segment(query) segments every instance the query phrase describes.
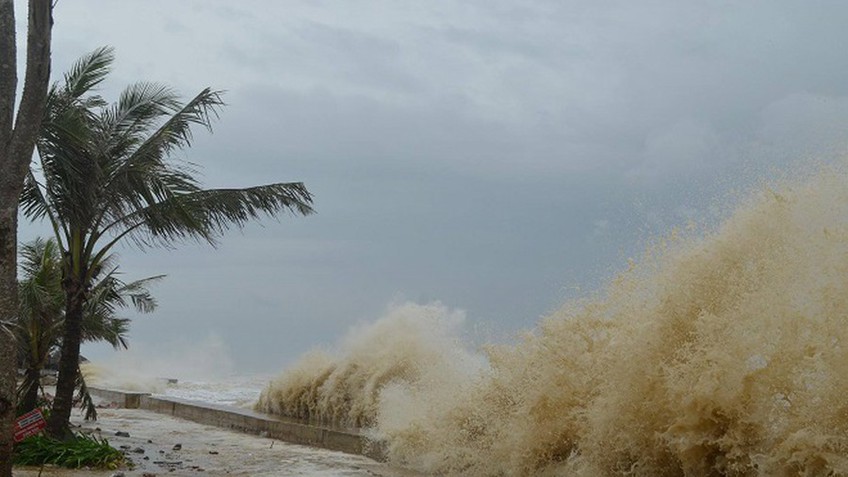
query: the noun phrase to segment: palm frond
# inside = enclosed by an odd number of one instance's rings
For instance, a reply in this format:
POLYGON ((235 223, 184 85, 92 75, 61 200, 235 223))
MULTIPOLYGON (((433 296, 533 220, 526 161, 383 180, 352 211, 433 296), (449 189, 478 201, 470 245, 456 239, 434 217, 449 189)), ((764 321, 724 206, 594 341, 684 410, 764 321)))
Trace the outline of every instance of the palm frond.
MULTIPOLYGON (((114 177, 119 178, 125 173, 143 171, 150 171, 163 166, 163 162, 171 152, 191 146, 193 136, 191 126, 200 125, 211 131, 212 120, 218 117, 219 111, 224 104, 221 97, 222 92, 206 88, 180 108, 177 108, 175 97, 168 97, 168 104, 160 109, 161 113, 173 114, 145 139, 132 154, 126 157, 124 161, 118 161, 122 167, 116 168, 114 177)), ((197 184, 192 178, 191 183, 197 184)))
POLYGON ((116 348, 127 348, 127 334, 129 330, 130 320, 116 316, 118 310, 133 306, 139 313, 149 313, 155 310, 157 304, 155 299, 146 287, 162 279, 165 275, 158 275, 127 283, 118 278, 117 268, 111 265, 114 260, 114 256, 106 256, 96 268, 109 271, 94 275, 95 284, 91 289, 85 305, 83 319, 83 341, 104 341, 116 348))
POLYGON ((111 66, 114 61, 114 48, 106 46, 97 49, 85 55, 74 63, 69 71, 64 74, 64 92, 72 98, 79 98, 89 92, 103 81, 111 70, 111 66))
POLYGON ((76 386, 78 392, 75 400, 85 412, 84 416, 84 420, 89 421, 97 421, 97 413, 95 405, 82 373, 78 367, 77 371, 76 386))
MULTIPOLYGON (((102 190, 100 178, 102 177, 98 163, 93 159, 90 148, 90 139, 92 132, 92 118, 89 110, 72 102, 64 102, 59 98, 56 105, 47 104, 51 108, 43 122, 41 135, 37 143, 37 149, 43 183, 43 199, 50 204, 50 208, 43 208, 42 212, 50 211, 58 225, 55 229, 61 229, 67 235, 68 229, 75 224, 86 226, 91 216, 90 210, 92 205, 96 204, 99 191, 102 190)), ((37 198, 35 187, 24 190, 29 194, 21 198, 27 201, 27 206, 35 206, 37 198)), ((38 215, 28 216, 33 220, 39 219, 38 215)), ((33 182, 32 186, 38 186, 37 182, 33 182)))
POLYGON ((103 130, 122 136, 124 140, 132 138, 131 144, 137 143, 144 138, 144 134, 166 117, 180 110, 179 95, 166 85, 146 82, 139 82, 128 87, 122 92, 117 102, 110 108, 104 109, 101 115, 101 120, 104 126, 108 126, 103 130))
POLYGON ((221 93, 207 88, 186 104, 180 107, 175 94, 167 88, 148 85, 144 88, 139 87, 127 89, 119 102, 113 115, 105 118, 101 130, 106 130, 106 124, 116 121, 121 117, 117 110, 130 109, 139 112, 135 120, 122 126, 112 125, 106 140, 110 146, 108 165, 104 168, 107 176, 103 189, 106 193, 100 215, 113 221, 133 211, 170 198, 177 194, 183 194, 200 190, 200 185, 194 177, 197 172, 188 164, 173 160, 171 154, 176 150, 190 146, 192 138, 191 126, 201 125, 209 129, 213 118, 217 117, 219 108, 223 105, 221 93), (159 119, 166 115, 170 116, 150 134, 145 135, 159 119), (121 104, 136 105, 122 107, 121 104))
POLYGON ((28 217, 33 221, 39 220, 48 219, 54 232, 54 236, 61 245, 64 229, 64 225, 60 216, 54 208, 52 202, 45 196, 44 185, 40 184, 33 173, 31 168, 25 177, 24 186, 19 201, 19 205, 23 214, 28 217))
POLYGON ((130 320, 126 318, 120 318, 112 316, 108 313, 104 314, 90 313, 86 313, 83 320, 82 342, 89 342, 102 341, 109 344, 116 349, 122 348, 127 349, 128 345, 127 339, 129 330, 130 320))
MULTIPOLYGON (((279 183, 242 189, 210 189, 177 196, 144 208, 121 219, 120 226, 139 245, 166 245, 174 241, 189 239, 202 240, 214 245, 217 237, 233 226, 241 227, 249 221, 262 215, 274 216, 282 212, 303 215, 314 214, 312 195, 302 183, 279 183)), ((120 235, 113 242, 120 239, 120 235)))
POLYGON ((165 278, 167 275, 157 275, 125 284, 118 290, 120 294, 129 298, 134 308, 141 313, 150 313, 154 311, 158 305, 157 301, 146 287, 150 284, 157 282, 165 278))
POLYGON ((25 322, 38 319, 45 316, 56 316, 61 314, 64 298, 61 283, 62 272, 60 260, 60 253, 55 241, 39 239, 22 245, 20 252, 21 257, 20 266, 22 278, 19 283, 20 320, 25 322))
POLYGON ((50 215, 50 204, 46 199, 42 191, 41 187, 31 170, 24 179, 24 186, 19 201, 20 209, 22 213, 33 221, 40 220, 50 215))

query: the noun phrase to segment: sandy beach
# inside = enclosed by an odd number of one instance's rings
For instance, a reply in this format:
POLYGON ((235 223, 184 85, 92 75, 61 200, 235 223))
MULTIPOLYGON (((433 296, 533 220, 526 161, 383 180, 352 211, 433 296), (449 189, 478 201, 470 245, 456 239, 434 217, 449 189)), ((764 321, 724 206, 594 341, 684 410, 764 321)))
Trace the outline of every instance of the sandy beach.
POLYGON ((142 410, 126 409, 100 409, 98 422, 73 421, 84 429, 107 439, 113 447, 125 449, 134 464, 133 468, 114 471, 72 470, 53 468, 16 468, 14 474, 19 477, 54 476, 60 477, 157 476, 200 476, 370 476, 403 477, 417 474, 376 462, 365 457, 290 444, 263 437, 232 432, 142 410), (118 431, 129 433, 129 437, 115 436, 118 431))

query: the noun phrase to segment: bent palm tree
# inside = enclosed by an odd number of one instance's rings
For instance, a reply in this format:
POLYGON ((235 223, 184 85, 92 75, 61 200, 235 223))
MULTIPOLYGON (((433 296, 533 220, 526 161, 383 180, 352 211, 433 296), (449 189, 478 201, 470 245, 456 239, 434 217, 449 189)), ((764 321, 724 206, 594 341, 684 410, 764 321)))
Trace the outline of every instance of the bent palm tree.
MULTIPOLYGON (((64 320, 64 293, 62 289, 62 258, 55 239, 44 240, 38 239, 21 247, 21 264, 22 278, 19 283, 20 313, 14 327, 19 347, 19 360, 25 370, 24 377, 18 386, 19 413, 24 413, 36 408, 41 387, 41 374, 51 354, 59 348, 64 320)), ((116 316, 118 310, 133 306, 138 312, 149 313, 155 309, 157 303, 145 286, 161 279, 161 275, 127 283, 118 278, 117 267, 112 265, 113 258, 103 260, 103 273, 94 277, 92 291, 84 309, 82 324, 82 342, 104 341, 116 348, 127 348, 126 335, 130 320, 116 316)), ((87 419, 96 419, 96 411, 87 392, 84 381, 80 375, 78 384, 80 401, 84 404, 87 419)))
POLYGON ((121 241, 129 240, 140 246, 169 245, 184 239, 193 239, 214 244, 217 237, 232 226, 241 227, 251 219, 264 215, 272 216, 285 212, 303 215, 312 214, 312 196, 302 183, 279 183, 242 189, 203 189, 195 178, 193 166, 175 159, 175 153, 192 145, 192 125, 211 129, 211 122, 223 105, 221 93, 207 88, 185 104, 167 87, 149 83, 138 83, 125 89, 115 104, 109 105, 90 91, 106 78, 113 59, 111 48, 102 48, 82 58, 65 76, 63 85, 51 88, 42 135, 38 145, 41 179, 31 170, 21 198, 21 210, 32 220, 49 219, 64 257, 65 324, 56 395, 48 426, 50 435, 60 437, 66 434, 73 396, 82 330, 83 309, 90 296, 92 280, 112 248, 121 241))

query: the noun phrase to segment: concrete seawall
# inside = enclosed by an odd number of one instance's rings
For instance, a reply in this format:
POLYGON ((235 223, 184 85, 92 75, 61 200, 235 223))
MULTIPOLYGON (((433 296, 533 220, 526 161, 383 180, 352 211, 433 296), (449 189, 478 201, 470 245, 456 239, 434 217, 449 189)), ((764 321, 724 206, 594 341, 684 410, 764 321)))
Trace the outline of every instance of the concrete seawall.
POLYGON ((106 401, 125 408, 142 409, 186 419, 199 423, 251 434, 258 434, 290 443, 306 445, 354 454, 364 455, 379 461, 385 460, 383 447, 378 443, 373 442, 357 430, 335 428, 294 419, 289 419, 230 406, 218 405, 169 397, 153 396, 149 394, 89 387, 90 392, 106 401))

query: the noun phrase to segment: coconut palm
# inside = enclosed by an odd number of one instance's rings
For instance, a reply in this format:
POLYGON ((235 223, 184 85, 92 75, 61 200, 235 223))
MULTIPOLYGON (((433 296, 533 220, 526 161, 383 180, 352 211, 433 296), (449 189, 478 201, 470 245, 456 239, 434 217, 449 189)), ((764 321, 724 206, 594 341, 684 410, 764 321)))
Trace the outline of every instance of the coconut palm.
POLYGON ((18 383, 18 403, 19 413, 28 412, 36 407, 41 380, 41 372, 45 367, 51 352, 59 342, 64 305, 64 295, 61 284, 62 271, 61 256, 55 242, 40 240, 22 245, 20 255, 20 264, 22 277, 19 281, 19 301, 20 311, 16 322, 13 326, 17 340, 19 352, 19 364, 25 371, 22 381, 18 383))
MULTIPOLYGON (((26 373, 18 386, 19 414, 36 408, 41 387, 41 372, 45 367, 49 358, 60 347, 64 318, 64 292, 62 288, 62 258, 55 239, 39 239, 21 246, 21 266, 22 278, 19 282, 20 312, 14 327, 19 347, 19 361, 26 373)), ((85 304, 82 323, 82 342, 104 341, 116 348, 127 348, 127 333, 130 319, 117 316, 118 310, 132 307, 141 313, 149 313, 155 309, 157 303, 145 286, 164 277, 156 276, 128 283, 123 282, 118 276, 117 267, 113 265, 114 259, 110 257, 103 262, 100 275, 94 277, 91 294, 85 304)), ((77 400, 84 405, 86 419, 96 419, 96 413, 83 378, 79 375, 77 385, 79 392, 77 400)))
POLYGON ((112 49, 102 48, 80 59, 65 76, 63 83, 52 87, 38 149, 40 170, 30 171, 21 198, 21 211, 32 220, 47 219, 52 226, 64 259, 65 320, 56 395, 47 431, 58 438, 67 434, 82 333, 83 309, 91 294, 92 280, 115 245, 127 241, 138 246, 170 246, 182 240, 193 239, 214 245, 217 238, 230 227, 239 227, 262 215, 274 216, 285 212, 302 215, 312 214, 312 196, 302 183, 280 183, 246 188, 203 189, 195 177, 195 167, 176 158, 177 153, 191 145, 193 125, 209 129, 223 105, 221 93, 207 88, 184 104, 169 87, 150 83, 137 83, 125 89, 114 104, 108 104, 92 90, 106 78, 113 60, 112 49))

